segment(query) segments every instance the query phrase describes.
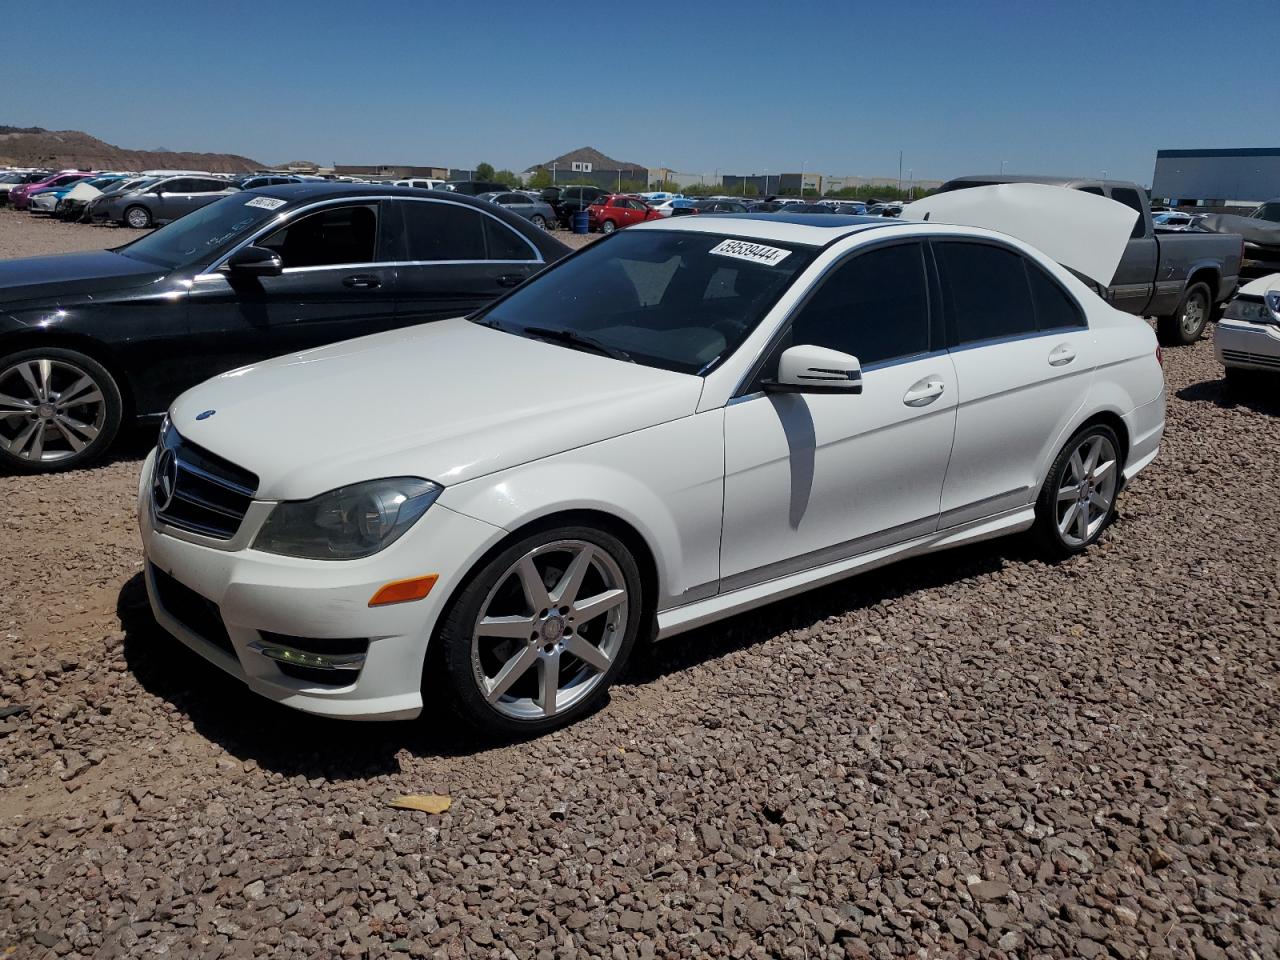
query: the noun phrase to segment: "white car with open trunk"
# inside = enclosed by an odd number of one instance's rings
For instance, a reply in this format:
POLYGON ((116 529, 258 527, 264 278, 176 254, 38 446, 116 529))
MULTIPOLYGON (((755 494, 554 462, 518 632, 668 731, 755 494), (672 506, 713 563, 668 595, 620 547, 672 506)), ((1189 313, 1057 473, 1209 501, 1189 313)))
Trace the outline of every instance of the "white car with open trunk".
MULTIPOLYGON (((427 691, 442 688, 473 723, 505 735, 535 733, 574 719, 600 702, 638 638, 665 637, 900 558, 1033 528, 1046 551, 1059 557, 1085 550, 1111 521, 1122 486, 1156 456, 1164 423, 1164 382, 1150 326, 1107 305, 1071 272, 1028 243, 978 226, 942 225, 946 200, 916 211, 930 221, 785 214, 688 217, 639 225, 580 250, 475 315, 357 339, 228 372, 178 398, 140 477, 139 510, 151 607, 168 632, 266 697, 315 713, 359 719, 416 716, 427 691)), ((1072 241, 1061 217, 1030 217, 1053 225, 1044 241, 1076 271, 1101 273, 1122 253, 1133 217, 1117 215, 1117 230, 1072 241)), ((994 222, 1022 194, 997 187, 994 222)), ((1068 202, 1121 205, 1077 193, 1068 202)))

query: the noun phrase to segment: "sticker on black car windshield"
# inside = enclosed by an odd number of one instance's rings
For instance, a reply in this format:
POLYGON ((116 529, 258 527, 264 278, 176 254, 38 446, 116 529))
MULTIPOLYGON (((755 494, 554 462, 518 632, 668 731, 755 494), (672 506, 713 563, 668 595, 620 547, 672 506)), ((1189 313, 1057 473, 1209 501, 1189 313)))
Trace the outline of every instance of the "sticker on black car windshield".
POLYGON ((275 198, 265 197, 257 197, 244 204, 249 207, 255 207, 270 210, 274 210, 281 206, 285 205, 287 201, 275 198))
POLYGON ((708 251, 713 254, 745 260, 770 266, 775 266, 787 257, 791 251, 760 244, 737 240, 725 240, 708 251))

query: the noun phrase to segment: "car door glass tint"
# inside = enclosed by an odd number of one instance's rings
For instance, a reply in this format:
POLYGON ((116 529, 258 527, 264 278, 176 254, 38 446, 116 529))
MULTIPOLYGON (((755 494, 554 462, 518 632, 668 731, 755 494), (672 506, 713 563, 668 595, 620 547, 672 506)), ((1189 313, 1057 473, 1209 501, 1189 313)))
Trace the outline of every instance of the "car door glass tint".
POLYGON ((1124 205, 1138 212, 1140 216, 1136 221, 1131 232, 1131 238, 1139 238, 1145 235, 1145 225, 1141 216, 1143 209, 1142 204, 1137 191, 1131 188, 1111 188, 1111 199, 1124 205))
POLYGON ((328 208, 300 218, 276 231, 257 245, 276 251, 281 257, 285 268, 372 263, 376 260, 377 204, 368 204, 328 208))
POLYGON ((865 365, 929 352, 930 347, 927 284, 921 245, 913 243, 880 248, 854 257, 828 275, 792 322, 790 343, 822 346, 855 356, 865 365))
POLYGON ((934 248, 954 323, 957 342, 963 344, 1036 332, 1036 319, 1022 257, 1013 251, 987 244, 948 241, 935 243, 934 248))
POLYGON ((531 260, 536 258, 534 252, 527 242, 510 228, 491 217, 483 217, 488 260, 531 260))
POLYGON ((402 204, 406 226, 407 259, 411 261, 477 261, 486 259, 484 221, 491 219, 477 211, 456 203, 441 202, 409 201, 402 204))
POLYGON ((161 185, 161 192, 165 193, 184 194, 194 192, 192 179, 180 178, 168 181, 161 185))
POLYGON ((1027 275, 1031 288, 1036 311, 1038 329, 1042 331, 1086 326, 1084 314, 1077 303, 1043 269, 1028 260, 1024 260, 1027 275))

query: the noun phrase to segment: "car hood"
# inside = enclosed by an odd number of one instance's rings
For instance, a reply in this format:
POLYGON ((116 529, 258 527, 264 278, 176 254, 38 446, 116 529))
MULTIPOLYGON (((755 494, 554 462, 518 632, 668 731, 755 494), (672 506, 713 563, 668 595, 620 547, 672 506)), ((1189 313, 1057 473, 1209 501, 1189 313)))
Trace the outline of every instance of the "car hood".
POLYGON ((1238 291, 1239 295, 1263 298, 1268 292, 1275 291, 1280 292, 1280 273, 1263 276, 1241 286, 1238 291))
POLYGON ((43 298, 61 300, 85 293, 98 294, 150 283, 162 278, 167 272, 158 267, 114 252, 104 250, 0 261, 0 304, 43 298))
POLYGON ((356 339, 229 371, 181 395, 169 411, 172 424, 187 439, 259 476, 259 499, 306 499, 346 484, 391 476, 418 476, 449 486, 523 463, 693 414, 702 390, 702 378, 629 363, 487 328, 459 318, 356 339))

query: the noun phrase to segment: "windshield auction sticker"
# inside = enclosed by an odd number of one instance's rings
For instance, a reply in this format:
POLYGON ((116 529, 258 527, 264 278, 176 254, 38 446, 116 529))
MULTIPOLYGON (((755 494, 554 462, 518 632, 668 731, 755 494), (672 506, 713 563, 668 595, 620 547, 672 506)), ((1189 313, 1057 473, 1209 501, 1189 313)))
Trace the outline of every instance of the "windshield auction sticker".
POLYGON ((768 266, 776 265, 789 256, 791 251, 760 244, 737 240, 725 240, 709 251, 712 254, 720 255, 762 264, 768 266))
POLYGON ((254 207, 269 210, 273 210, 285 205, 287 201, 275 198, 265 197, 257 197, 244 204, 248 207, 254 207))

